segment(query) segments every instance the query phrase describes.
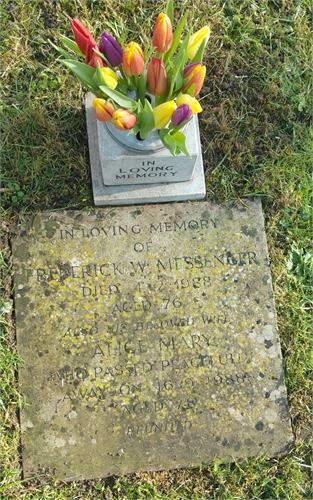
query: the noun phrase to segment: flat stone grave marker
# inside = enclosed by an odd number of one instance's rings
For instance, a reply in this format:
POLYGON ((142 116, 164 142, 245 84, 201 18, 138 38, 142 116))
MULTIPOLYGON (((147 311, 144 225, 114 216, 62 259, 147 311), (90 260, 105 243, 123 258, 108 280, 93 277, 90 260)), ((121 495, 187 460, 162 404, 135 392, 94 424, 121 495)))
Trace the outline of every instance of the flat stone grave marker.
POLYGON ((25 402, 21 414, 24 476, 28 477, 43 472, 49 472, 58 478, 73 480, 119 475, 141 470, 156 470, 195 466, 217 459, 232 460, 266 453, 272 456, 286 453, 292 439, 275 313, 262 210, 260 201, 245 201, 241 204, 216 205, 206 202, 120 207, 112 209, 41 213, 26 222, 13 239, 15 300, 18 352, 23 361, 19 369, 20 386, 25 402))

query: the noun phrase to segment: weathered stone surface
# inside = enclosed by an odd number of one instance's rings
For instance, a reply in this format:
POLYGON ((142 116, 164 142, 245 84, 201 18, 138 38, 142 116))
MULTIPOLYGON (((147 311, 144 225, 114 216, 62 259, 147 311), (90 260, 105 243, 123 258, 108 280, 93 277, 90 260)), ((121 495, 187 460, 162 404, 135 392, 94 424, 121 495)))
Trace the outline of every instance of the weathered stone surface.
POLYGON ((21 416, 24 473, 26 477, 47 469, 59 478, 70 479, 90 478, 143 470, 154 470, 199 465, 217 458, 231 459, 267 453, 271 455, 284 453, 292 440, 273 299, 264 228, 260 202, 246 201, 244 205, 217 206, 206 202, 155 206, 123 207, 82 212, 39 214, 25 225, 13 242, 15 293, 18 351, 24 361, 19 370, 21 389, 26 401, 21 416))
MULTIPOLYGON (((122 205, 179 201, 192 200, 198 200, 204 198, 206 191, 202 157, 200 140, 198 122, 193 122, 193 133, 192 137, 195 143, 192 147, 192 152, 196 160, 193 169, 193 174, 190 180, 165 183, 145 184, 141 184, 137 182, 138 178, 132 178, 126 179, 125 185, 107 185, 103 179, 103 171, 101 167, 101 155, 104 162, 105 149, 108 157, 110 155, 119 159, 123 158, 127 158, 129 163, 131 152, 126 153, 110 135, 103 124, 100 124, 101 142, 99 146, 98 131, 98 127, 99 123, 96 118, 92 105, 93 95, 88 93, 85 100, 86 116, 91 172, 94 203, 96 206, 117 205, 122 205)), ((118 169, 122 168, 122 164, 122 162, 118 161, 118 169)), ((178 159, 181 164, 182 157, 180 156, 176 160, 176 166, 178 159)), ((135 175, 135 172, 128 172, 127 175, 135 175)), ((135 168, 139 166, 137 162, 135 168)), ((188 144, 189 149, 192 146, 188 144)))
MULTIPOLYGON (((96 120, 96 126, 92 128, 92 132, 97 134, 99 149, 99 156, 103 181, 106 186, 122 185, 145 184, 189 181, 192 177, 195 164, 201 152, 200 136, 197 115, 194 115, 187 127, 186 138, 186 146, 191 157, 181 154, 174 157, 158 138, 158 133, 155 129, 146 140, 141 142, 137 140, 135 135, 128 135, 128 131, 120 131, 111 123, 104 123, 96 120)), ((91 106, 94 96, 90 92, 86 97, 86 107, 91 106)))

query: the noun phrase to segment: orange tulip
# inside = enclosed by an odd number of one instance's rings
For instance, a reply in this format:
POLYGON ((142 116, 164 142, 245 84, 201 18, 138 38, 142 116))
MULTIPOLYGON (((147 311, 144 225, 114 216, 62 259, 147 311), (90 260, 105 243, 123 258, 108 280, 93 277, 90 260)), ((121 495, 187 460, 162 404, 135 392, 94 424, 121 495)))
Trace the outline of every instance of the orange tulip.
POLYGON ((127 110, 120 108, 119 108, 113 112, 113 120, 114 124, 118 129, 123 130, 128 130, 134 127, 136 123, 136 116, 132 113, 127 110))
POLYGON ((152 95, 157 96, 161 96, 166 92, 167 88, 167 80, 165 67, 162 58, 152 57, 149 63, 147 71, 147 89, 152 95))
POLYGON ((206 70, 205 66, 201 63, 197 62, 189 65, 184 69, 183 76, 184 79, 189 78, 189 79, 182 89, 182 93, 189 93, 188 90, 191 86, 195 84, 195 88, 192 93, 192 97, 195 97, 200 91, 203 85, 204 79, 206 74, 206 70))
POLYGON ((94 43, 95 44, 96 43, 92 35, 88 29, 77 19, 72 19, 71 25, 74 35, 75 40, 79 48, 84 55, 86 55, 88 42, 94 43))
POLYGON ((92 103, 94 109, 98 120, 104 122, 108 122, 112 120, 115 109, 111 103, 103 99, 99 98, 95 98, 92 103))
POLYGON ((158 52, 163 53, 167 52, 170 48, 172 44, 173 38, 172 26, 170 18, 164 13, 160 13, 156 21, 153 37, 152 44, 158 52))
POLYGON ((143 72, 144 68, 144 55, 142 50, 140 46, 135 42, 130 42, 127 46, 123 52, 123 67, 128 76, 139 75, 143 72))

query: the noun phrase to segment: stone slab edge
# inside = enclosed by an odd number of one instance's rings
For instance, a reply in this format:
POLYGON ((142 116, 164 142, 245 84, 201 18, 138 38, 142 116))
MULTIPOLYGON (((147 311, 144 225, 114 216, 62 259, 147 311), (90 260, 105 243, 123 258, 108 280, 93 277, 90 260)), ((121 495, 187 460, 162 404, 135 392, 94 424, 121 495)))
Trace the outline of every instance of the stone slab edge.
MULTIPOLYGON (((279 456, 285 455, 287 452, 293 441, 292 431, 291 428, 290 424, 290 420, 288 420, 288 425, 287 425, 285 437, 286 437, 286 447, 277 454, 279 456)), ((180 462, 179 467, 185 467, 196 466, 199 464, 188 462, 186 457, 186 463, 181 463, 180 462)), ((140 470, 162 470, 162 468, 160 467, 148 467, 144 469, 140 468, 140 470)), ((262 225, 264 232, 264 224, 263 220, 262 213, 260 215, 261 219, 260 221, 262 225)), ((265 238, 265 242, 266 256, 268 257, 267 245, 266 244, 266 240, 265 238)), ((68 480, 72 480, 77 478, 65 478, 68 480)), ((270 287, 272 290, 271 278, 270 280, 270 287)), ((258 205, 259 203, 260 205, 260 200, 256 200, 258 205)), ((132 472, 134 471, 129 471, 126 473, 132 472)), ((79 212, 76 213, 79 214, 79 212)), ((30 223, 32 226, 31 222, 30 223)))

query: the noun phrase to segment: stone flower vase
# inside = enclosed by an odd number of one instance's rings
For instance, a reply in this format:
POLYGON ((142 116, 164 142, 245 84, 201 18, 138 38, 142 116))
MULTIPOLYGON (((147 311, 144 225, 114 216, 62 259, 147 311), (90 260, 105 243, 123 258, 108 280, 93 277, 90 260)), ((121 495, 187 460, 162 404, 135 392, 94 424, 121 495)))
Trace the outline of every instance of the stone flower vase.
POLYGON ((95 205, 134 203, 138 197, 141 203, 159 201, 174 201, 190 199, 202 199, 205 195, 205 186, 199 128, 197 115, 195 115, 183 131, 186 137, 186 145, 191 157, 180 154, 174 157, 159 138, 157 130, 153 130, 145 140, 139 140, 135 134, 119 130, 111 123, 105 123, 97 120, 92 106, 93 94, 87 93, 85 99, 88 136, 95 205), (143 187, 149 188, 149 193, 143 197, 143 187), (128 190, 133 192, 134 196, 126 194, 128 190), (169 190, 166 186, 173 186, 169 190), (115 197, 112 193, 118 193, 115 197))

